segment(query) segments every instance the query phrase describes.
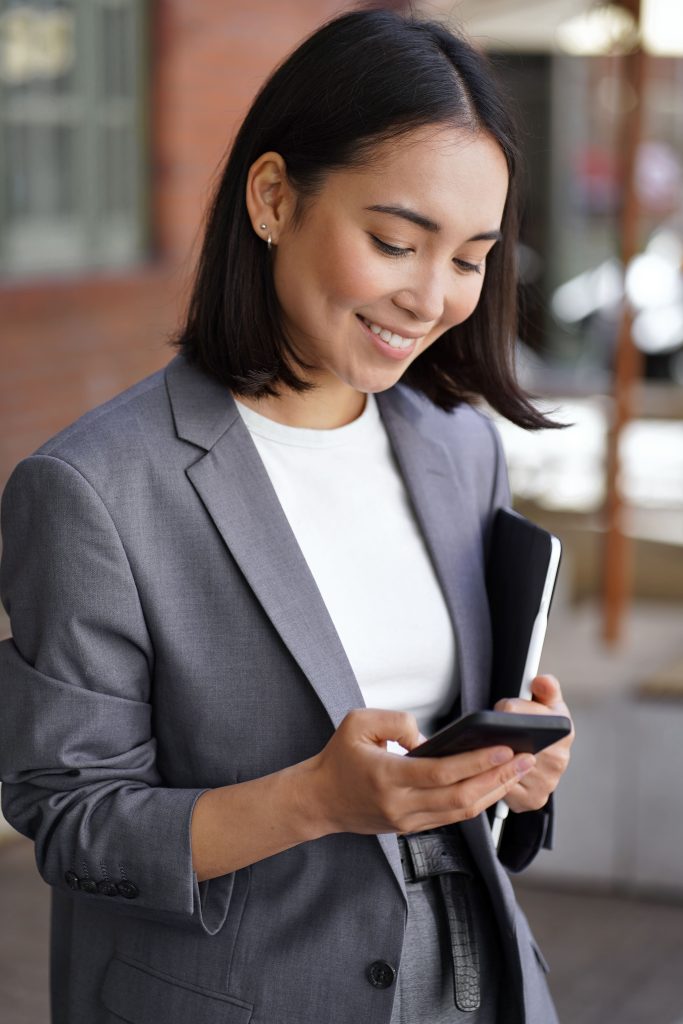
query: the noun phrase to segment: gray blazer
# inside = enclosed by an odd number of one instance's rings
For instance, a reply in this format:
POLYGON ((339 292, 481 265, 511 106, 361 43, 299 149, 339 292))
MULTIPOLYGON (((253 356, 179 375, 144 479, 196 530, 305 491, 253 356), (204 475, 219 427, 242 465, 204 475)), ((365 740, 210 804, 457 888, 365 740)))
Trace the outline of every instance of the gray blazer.
MULTIPOLYGON (((151 1024, 352 1024, 390 1021, 395 988, 375 989, 365 975, 371 961, 400 962, 407 909, 395 836, 334 835, 298 846, 235 873, 199 884, 191 868, 190 826, 193 805, 203 790, 262 776, 317 753, 347 712, 364 701, 328 613, 234 402, 221 386, 178 357, 166 368, 79 420, 18 466, 3 495, 2 594, 15 635, 0 647, 0 767, 4 815, 19 831, 34 839, 38 868, 53 892, 52 993, 55 1024, 151 1024)), ((484 580, 485 539, 493 510, 509 500, 499 441, 488 419, 466 406, 448 415, 400 385, 378 397, 380 411, 436 568, 457 634, 462 712, 486 706, 490 639, 484 580)), ((540 958, 482 818, 461 826, 491 894, 508 964, 510 1018, 534 1024, 555 1022, 540 958)), ((501 858, 513 871, 524 866, 548 838, 548 811, 510 817, 501 858)))

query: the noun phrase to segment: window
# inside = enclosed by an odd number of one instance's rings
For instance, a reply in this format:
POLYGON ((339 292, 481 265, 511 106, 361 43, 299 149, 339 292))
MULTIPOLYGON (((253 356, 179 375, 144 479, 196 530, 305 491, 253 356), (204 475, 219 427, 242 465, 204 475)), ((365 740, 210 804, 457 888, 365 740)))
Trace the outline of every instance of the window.
POLYGON ((146 244, 146 164, 145 137, 146 5, 140 0, 52 0, 0 0, 0 270, 5 277, 126 266, 143 257, 146 244))

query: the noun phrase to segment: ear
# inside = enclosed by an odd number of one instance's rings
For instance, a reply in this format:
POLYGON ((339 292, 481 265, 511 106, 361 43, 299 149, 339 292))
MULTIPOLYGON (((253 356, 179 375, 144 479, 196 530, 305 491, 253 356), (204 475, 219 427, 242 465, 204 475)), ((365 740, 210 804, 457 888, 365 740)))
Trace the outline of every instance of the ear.
POLYGON ((248 173, 245 199, 250 220, 255 233, 264 241, 271 235, 273 245, 277 243, 293 212, 295 200, 294 192, 287 178, 285 162, 281 155, 275 152, 265 152, 251 166, 248 173))

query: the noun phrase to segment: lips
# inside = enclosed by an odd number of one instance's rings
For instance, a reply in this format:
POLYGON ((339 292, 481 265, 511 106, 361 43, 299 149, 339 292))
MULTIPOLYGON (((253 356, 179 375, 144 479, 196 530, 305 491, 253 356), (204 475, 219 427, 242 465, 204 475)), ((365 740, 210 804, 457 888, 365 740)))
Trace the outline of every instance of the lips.
POLYGON ((416 342, 421 339, 414 337, 406 337, 394 332, 380 324, 371 321, 366 318, 361 316, 360 318, 372 333, 378 337, 392 348, 401 350, 405 350, 413 347, 416 342))

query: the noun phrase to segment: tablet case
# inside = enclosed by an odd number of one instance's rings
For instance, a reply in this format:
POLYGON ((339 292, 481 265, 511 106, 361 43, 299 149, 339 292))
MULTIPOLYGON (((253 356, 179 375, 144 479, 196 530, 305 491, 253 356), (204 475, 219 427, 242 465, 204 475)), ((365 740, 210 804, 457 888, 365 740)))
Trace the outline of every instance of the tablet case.
MULTIPOLYGON (((493 658, 491 679, 490 708, 500 699, 519 696, 524 681, 523 676, 534 626, 540 611, 549 570, 556 567, 558 561, 551 559, 554 536, 511 509, 499 509, 494 518, 487 569, 487 586, 492 628, 492 650, 493 658)), ((544 614, 549 610, 555 583, 555 577, 549 583, 544 614)))

